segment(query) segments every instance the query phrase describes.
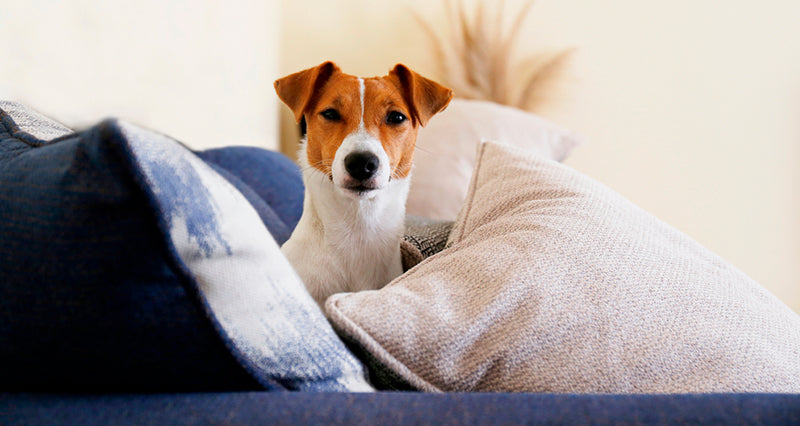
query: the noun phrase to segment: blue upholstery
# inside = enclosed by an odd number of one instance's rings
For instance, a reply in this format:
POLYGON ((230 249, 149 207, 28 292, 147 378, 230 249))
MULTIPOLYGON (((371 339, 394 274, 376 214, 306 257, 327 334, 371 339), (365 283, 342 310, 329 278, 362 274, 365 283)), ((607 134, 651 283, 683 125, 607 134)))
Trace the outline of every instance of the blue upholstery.
POLYGON ((249 424, 351 424, 355 425, 408 424, 474 425, 485 424, 777 424, 785 425, 800 424, 800 395, 726 394, 686 395, 575 395, 533 394, 436 394, 383 392, 374 394, 311 393, 231 393, 221 394, 94 396, 10 395, 0 396, 0 418, 7 424, 50 424, 55 420, 64 424, 249 424))

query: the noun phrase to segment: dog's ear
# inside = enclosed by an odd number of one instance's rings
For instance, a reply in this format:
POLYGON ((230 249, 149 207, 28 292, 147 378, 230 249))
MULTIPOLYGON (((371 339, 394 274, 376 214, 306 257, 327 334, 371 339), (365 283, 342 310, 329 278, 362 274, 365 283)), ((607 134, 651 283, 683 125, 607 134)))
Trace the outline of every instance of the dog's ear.
POLYGON ((435 114, 445 109, 449 103, 453 96, 453 91, 433 81, 423 77, 411 70, 403 64, 398 64, 389 72, 389 77, 393 82, 401 91, 407 103, 412 110, 411 113, 421 126, 425 126, 430 118, 435 114))
POLYGON ((280 99, 291 109, 295 116, 296 122, 300 123, 306 110, 309 106, 313 97, 324 85, 331 76, 335 73, 340 72, 339 66, 329 61, 321 64, 315 67, 298 72, 279 79, 274 82, 275 89, 280 99))

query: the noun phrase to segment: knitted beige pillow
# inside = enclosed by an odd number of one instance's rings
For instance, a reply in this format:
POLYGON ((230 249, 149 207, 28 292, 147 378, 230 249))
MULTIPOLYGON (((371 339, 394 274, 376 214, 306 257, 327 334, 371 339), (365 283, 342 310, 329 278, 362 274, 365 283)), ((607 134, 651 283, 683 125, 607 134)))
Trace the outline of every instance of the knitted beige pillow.
POLYGON ((549 159, 560 161, 567 157, 581 142, 578 136, 538 116, 519 109, 486 101, 454 99, 445 110, 438 114, 419 132, 410 189, 407 202, 407 214, 452 221, 456 217, 465 199, 476 160, 475 144, 479 141, 491 140, 498 141, 529 150, 549 159))
POLYGON ((800 392, 800 317, 754 281, 682 233, 650 215, 605 186, 558 163, 505 146, 489 143, 481 145, 468 196, 451 235, 448 247, 378 291, 333 295, 325 305, 334 327, 372 363, 371 372, 378 385, 389 388, 415 388, 428 391, 513 391, 591 393, 771 392, 800 392))

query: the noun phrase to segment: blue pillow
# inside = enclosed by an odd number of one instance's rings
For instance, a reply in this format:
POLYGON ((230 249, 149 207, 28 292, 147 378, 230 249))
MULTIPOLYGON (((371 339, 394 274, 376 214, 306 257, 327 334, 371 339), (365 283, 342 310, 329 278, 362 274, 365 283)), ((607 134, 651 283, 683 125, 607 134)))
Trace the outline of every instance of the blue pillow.
MULTIPOLYGON (((94 392, 158 392, 268 389, 273 390, 369 390, 361 365, 342 345, 282 254, 262 221, 266 216, 292 222, 295 213, 283 207, 269 213, 269 202, 248 184, 250 198, 263 200, 258 211, 238 189, 185 147, 166 137, 119 121, 108 120, 85 131, 45 142, 20 129, 9 115, 0 110, 0 364, 0 391, 94 392)), ((262 150, 248 152, 269 167, 271 155, 262 150)), ((273 170, 267 167, 260 174, 284 173, 283 158, 273 170)), ((295 225, 283 223, 284 233, 295 225)))
POLYGON ((296 164, 281 154, 253 147, 225 147, 196 152, 197 155, 240 190, 253 205, 262 200, 281 223, 282 229, 278 225, 272 226, 272 221, 264 220, 280 246, 286 241, 297 224, 302 214, 304 189, 299 168, 296 164), (254 203, 248 193, 256 195, 258 199, 254 203))

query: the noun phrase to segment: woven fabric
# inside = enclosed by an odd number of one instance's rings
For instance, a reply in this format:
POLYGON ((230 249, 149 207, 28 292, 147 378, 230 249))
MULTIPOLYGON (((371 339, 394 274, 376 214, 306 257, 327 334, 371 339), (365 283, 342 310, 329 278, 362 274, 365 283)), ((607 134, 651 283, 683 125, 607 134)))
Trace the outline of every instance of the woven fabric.
POLYGON ((73 132, 67 126, 52 119, 20 103, 7 101, 0 101, 0 110, 4 111, 13 122, 12 127, 16 127, 22 132, 24 132, 39 140, 50 140, 73 132))
POLYGON ((376 371, 387 370, 393 374, 373 374, 397 381, 380 384, 387 387, 411 386, 428 391, 516 391, 576 393, 800 392, 800 317, 754 281, 693 240, 639 208, 605 186, 558 163, 502 145, 483 143, 467 200, 452 231, 448 247, 379 291, 336 295, 327 301, 328 314, 340 333, 359 346, 376 371))
POLYGON ((471 175, 476 159, 476 145, 482 141, 498 141, 529 150, 545 158, 560 161, 567 157, 572 150, 582 142, 578 136, 538 116, 519 109, 485 101, 454 99, 445 110, 438 114, 419 132, 407 208, 407 214, 446 220, 455 220, 467 194, 471 175))
POLYGON ((403 263, 404 271, 408 270, 425 259, 443 250, 446 244, 453 225, 453 221, 439 220, 410 215, 406 217, 403 241, 401 245, 401 252, 403 256, 403 263))

